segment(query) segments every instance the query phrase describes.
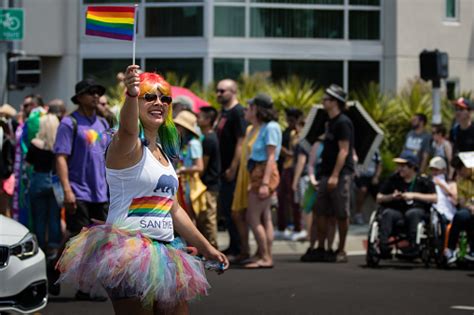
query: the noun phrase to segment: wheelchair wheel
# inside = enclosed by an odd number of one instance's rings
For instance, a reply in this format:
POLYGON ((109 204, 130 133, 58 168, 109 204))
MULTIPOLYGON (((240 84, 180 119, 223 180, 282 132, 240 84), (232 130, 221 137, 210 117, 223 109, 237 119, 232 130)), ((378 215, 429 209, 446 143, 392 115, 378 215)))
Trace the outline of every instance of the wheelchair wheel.
POLYGON ((366 263, 368 267, 373 268, 378 267, 380 260, 380 256, 377 249, 378 237, 379 230, 378 223, 375 219, 375 212, 371 215, 369 231, 368 233, 367 244, 366 263))
POLYGON ((376 250, 372 244, 372 247, 369 243, 367 250, 366 259, 367 266, 371 268, 375 268, 379 265, 380 259, 380 258, 376 250))
POLYGON ((426 269, 430 267, 431 256, 431 252, 429 247, 425 245, 421 249, 420 255, 421 253, 421 259, 426 269))

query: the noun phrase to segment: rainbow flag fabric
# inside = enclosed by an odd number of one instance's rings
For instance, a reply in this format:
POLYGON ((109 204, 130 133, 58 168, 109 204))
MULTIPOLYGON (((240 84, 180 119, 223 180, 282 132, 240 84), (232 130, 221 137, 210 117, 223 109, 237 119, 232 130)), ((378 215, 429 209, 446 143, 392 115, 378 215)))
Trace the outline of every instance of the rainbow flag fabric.
POLYGON ((171 209, 174 200, 166 197, 154 196, 144 196, 146 197, 134 198, 132 201, 128 211, 128 217, 141 217, 145 216, 158 217, 163 217, 168 216, 171 209))
POLYGON ((132 41, 134 36, 135 11, 135 7, 129 6, 90 6, 87 8, 86 19, 86 35, 96 36, 124 40, 132 41))

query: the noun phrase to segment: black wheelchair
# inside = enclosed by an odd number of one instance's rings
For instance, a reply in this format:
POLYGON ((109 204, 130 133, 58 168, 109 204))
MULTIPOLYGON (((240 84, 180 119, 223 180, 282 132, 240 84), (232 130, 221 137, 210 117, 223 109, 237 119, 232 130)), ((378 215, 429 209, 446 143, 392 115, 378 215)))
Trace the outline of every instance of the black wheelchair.
MULTIPOLYGON (((409 260, 413 260, 419 258, 428 269, 433 261, 438 268, 444 267, 444 234, 442 220, 441 216, 433 205, 418 224, 415 245, 418 249, 419 257, 410 257, 409 260)), ((381 257, 379 233, 380 229, 380 225, 383 209, 380 207, 371 214, 368 233, 366 259, 367 266, 373 268, 379 266, 381 257)), ((402 259, 406 257, 403 252, 403 243, 408 243, 408 230, 404 220, 399 220, 396 224, 389 239, 388 247, 395 249, 395 256, 402 259)))

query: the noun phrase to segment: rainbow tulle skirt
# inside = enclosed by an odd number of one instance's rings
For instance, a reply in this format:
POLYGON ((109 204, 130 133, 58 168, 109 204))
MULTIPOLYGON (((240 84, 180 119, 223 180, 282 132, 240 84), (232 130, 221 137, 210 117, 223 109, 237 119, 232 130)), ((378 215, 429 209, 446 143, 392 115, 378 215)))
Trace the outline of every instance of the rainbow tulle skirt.
POLYGON ((205 275, 203 264, 199 259, 185 252, 183 242, 178 238, 170 243, 162 243, 151 239, 140 233, 120 229, 112 225, 104 224, 82 229, 80 234, 69 241, 56 267, 62 273, 58 281, 71 283, 76 289, 94 295, 104 290, 129 298, 140 298, 145 306, 151 306, 155 302, 163 306, 172 306, 183 301, 189 301, 205 295, 210 287, 205 275))

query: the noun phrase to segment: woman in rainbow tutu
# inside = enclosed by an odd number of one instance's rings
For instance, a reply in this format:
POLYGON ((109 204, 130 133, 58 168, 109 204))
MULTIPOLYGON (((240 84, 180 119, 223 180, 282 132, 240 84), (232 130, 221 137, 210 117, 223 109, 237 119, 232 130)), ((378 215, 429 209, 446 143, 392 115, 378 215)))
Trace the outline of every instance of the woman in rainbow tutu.
POLYGON ((202 261, 186 252, 183 242, 174 236, 175 231, 194 247, 208 260, 220 262, 225 270, 228 266, 227 257, 215 249, 198 231, 175 199, 178 186, 178 180, 170 159, 177 157, 179 150, 179 136, 172 119, 171 96, 171 87, 162 77, 154 73, 138 73, 139 66, 133 65, 127 68, 125 77, 126 93, 125 102, 120 114, 120 125, 108 149, 106 156, 106 174, 110 192, 110 207, 106 224, 84 228, 79 235, 71 239, 57 265, 61 274, 60 281, 72 282, 80 291, 92 293, 105 289, 112 301, 116 314, 188 314, 187 301, 206 295, 209 288, 202 261))

